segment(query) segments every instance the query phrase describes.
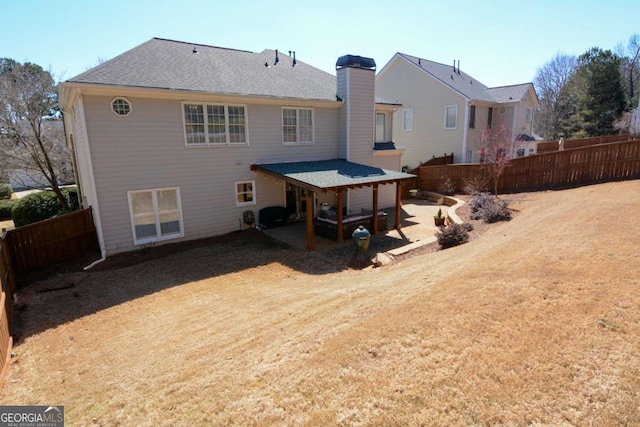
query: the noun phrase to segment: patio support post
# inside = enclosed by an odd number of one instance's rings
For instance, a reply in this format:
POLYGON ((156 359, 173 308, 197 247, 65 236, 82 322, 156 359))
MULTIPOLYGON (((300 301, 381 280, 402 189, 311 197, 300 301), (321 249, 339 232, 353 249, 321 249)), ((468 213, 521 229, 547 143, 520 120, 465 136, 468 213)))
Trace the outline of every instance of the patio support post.
POLYGON ((313 197, 314 193, 309 190, 305 190, 305 197, 307 210, 306 217, 307 244, 308 251, 313 251, 314 249, 313 228, 314 210, 313 197))
POLYGON ((397 181, 396 188, 396 195, 395 218, 395 223, 394 227, 396 230, 400 230, 401 226, 401 203, 402 187, 402 183, 401 181, 397 181))
POLYGON ((337 241, 342 243, 344 238, 343 233, 343 192, 338 190, 337 195, 337 241))
POLYGON ((372 233, 377 235, 378 231, 378 184, 374 184, 373 187, 373 205, 372 210, 373 214, 372 219, 372 229, 373 227, 372 233))

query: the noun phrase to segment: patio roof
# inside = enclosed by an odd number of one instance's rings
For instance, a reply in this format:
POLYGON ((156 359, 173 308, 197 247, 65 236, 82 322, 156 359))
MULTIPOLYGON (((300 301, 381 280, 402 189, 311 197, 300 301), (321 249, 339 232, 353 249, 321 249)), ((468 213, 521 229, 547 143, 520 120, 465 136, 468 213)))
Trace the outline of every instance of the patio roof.
POLYGON ((260 164, 251 164, 251 170, 258 171, 271 175, 280 177, 284 180, 314 191, 337 191, 349 188, 358 188, 380 184, 389 184, 415 178, 415 175, 370 166, 351 162, 341 159, 315 161, 260 164))

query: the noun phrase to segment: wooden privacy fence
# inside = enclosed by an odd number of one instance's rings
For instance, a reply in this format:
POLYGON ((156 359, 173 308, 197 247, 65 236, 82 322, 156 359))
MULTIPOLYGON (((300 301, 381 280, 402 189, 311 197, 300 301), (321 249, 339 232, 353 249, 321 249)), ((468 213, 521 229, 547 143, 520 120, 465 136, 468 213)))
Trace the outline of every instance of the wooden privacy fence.
POLYGON ((5 232, 0 235, 0 282, 2 289, 0 296, 0 363, 2 363, 0 370, 0 388, 1 388, 5 378, 10 363, 13 340, 11 335, 13 312, 14 307, 13 302, 13 296, 15 288, 15 278, 11 264, 11 260, 9 252, 4 243, 5 232))
POLYGON ((0 388, 2 387, 10 362, 13 342, 12 333, 12 321, 14 309, 15 278, 16 274, 44 267, 58 262, 65 261, 97 247, 97 238, 91 208, 4 232, 0 237, 0 283, 2 287, 2 292, 0 296, 0 362, 2 366, 0 370, 0 388))
MULTIPOLYGON (((622 134, 620 135, 610 135, 588 138, 564 140, 563 149, 569 149, 578 148, 606 143, 627 141, 635 138, 628 134, 622 134)), ((543 142, 537 144, 537 153, 540 154, 559 151, 559 141, 553 141, 551 142, 543 142)))
MULTIPOLYGON (((624 142, 604 144, 513 159, 500 178, 498 191, 504 193, 573 186, 605 181, 640 178, 640 139, 624 142)), ((437 191, 442 182, 451 179, 456 185, 458 190, 462 190, 465 180, 485 175, 490 164, 457 164, 441 166, 422 166, 417 169, 418 178, 417 186, 423 190, 437 191)))
POLYGON ((19 274, 71 259, 97 247, 97 240, 91 207, 83 210, 77 211, 61 216, 11 230, 6 233, 4 244, 12 258, 12 264, 15 274, 19 274))

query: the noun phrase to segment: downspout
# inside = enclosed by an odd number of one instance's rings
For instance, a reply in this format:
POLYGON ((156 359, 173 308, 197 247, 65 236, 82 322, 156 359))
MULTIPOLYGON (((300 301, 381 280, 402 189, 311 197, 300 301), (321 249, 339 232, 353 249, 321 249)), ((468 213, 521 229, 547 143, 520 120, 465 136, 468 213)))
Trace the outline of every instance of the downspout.
POLYGON ((461 158, 463 164, 467 162, 466 156, 467 156, 468 139, 469 115, 469 98, 465 102, 465 119, 463 123, 463 137, 462 154, 461 158))
POLYGON ((96 232, 101 253, 101 258, 84 267, 83 270, 87 270, 102 262, 106 259, 106 252, 99 207, 92 162, 89 145, 88 134, 86 126, 86 120, 82 96, 80 93, 78 100, 78 108, 81 114, 83 124, 79 130, 82 136, 81 141, 83 141, 85 150, 84 155, 88 172, 87 176, 89 191, 94 197, 93 209, 94 221, 96 228, 96 232))
POLYGON ((512 126, 511 147, 511 152, 510 154, 512 158, 516 156, 514 154, 515 135, 515 131, 517 112, 517 105, 514 105, 513 117, 512 122, 512 126))
MULTIPOLYGON (((346 160, 350 162, 350 97, 350 71, 347 66, 344 70, 346 77, 345 91, 346 95, 345 99, 346 119, 346 160)), ((350 210, 350 195, 351 190, 347 189, 346 194, 346 202, 347 214, 350 210)))

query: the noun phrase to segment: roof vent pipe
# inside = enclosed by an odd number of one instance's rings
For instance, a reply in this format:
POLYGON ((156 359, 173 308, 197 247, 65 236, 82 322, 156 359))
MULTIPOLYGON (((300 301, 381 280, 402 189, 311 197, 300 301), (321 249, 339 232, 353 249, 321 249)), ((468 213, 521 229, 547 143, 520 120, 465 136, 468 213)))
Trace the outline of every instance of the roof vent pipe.
POLYGON ((460 74, 460 60, 458 60, 457 73, 460 74))
POLYGON ((456 73, 456 62, 454 58, 453 63, 453 72, 456 73))
POLYGON ((296 67, 295 66, 297 63, 295 56, 295 51, 293 51, 293 58, 292 67, 296 67))
POLYGON ((276 49, 275 53, 275 57, 274 66, 278 64, 280 62, 278 54, 278 50, 276 49))

